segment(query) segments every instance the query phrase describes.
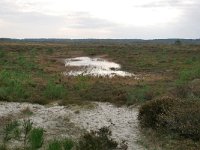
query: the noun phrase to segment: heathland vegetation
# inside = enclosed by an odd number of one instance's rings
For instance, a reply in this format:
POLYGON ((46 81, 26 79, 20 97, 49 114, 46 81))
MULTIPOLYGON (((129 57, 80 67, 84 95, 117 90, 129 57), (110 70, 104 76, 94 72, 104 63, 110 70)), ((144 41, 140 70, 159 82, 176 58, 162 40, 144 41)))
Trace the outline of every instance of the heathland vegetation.
MULTIPOLYGON (((0 100, 10 102, 26 102, 42 104, 49 104, 53 102, 57 102, 61 105, 67 105, 71 104, 80 105, 87 105, 92 101, 110 102, 118 106, 125 105, 135 105, 139 107, 139 113, 138 118, 140 123, 142 140, 137 141, 148 149, 155 145, 162 149, 200 149, 200 57, 200 46, 189 44, 173 44, 123 43, 102 43, 62 42, 63 43, 49 42, 38 43, 21 41, 14 42, 0 41, 0 100), (118 63, 122 65, 123 70, 136 74, 139 79, 131 77, 104 77, 77 76, 75 77, 65 76, 61 73, 67 70, 64 65, 64 59, 77 56, 100 56, 118 63)), ((70 149, 76 145, 77 149, 81 147, 89 150, 88 146, 92 149, 100 149, 107 146, 109 150, 116 147, 117 143, 110 138, 110 131, 105 128, 85 135, 76 143, 69 139, 51 141, 46 148, 50 150, 65 149, 70 149), (94 147, 98 145, 100 148, 94 147)), ((24 139, 24 147, 28 147, 34 149, 40 148, 44 144, 43 140, 43 128, 33 128, 31 122, 25 122, 21 126, 17 121, 8 123, 4 129, 3 141, 0 149, 6 148, 7 141, 13 138, 24 139)))

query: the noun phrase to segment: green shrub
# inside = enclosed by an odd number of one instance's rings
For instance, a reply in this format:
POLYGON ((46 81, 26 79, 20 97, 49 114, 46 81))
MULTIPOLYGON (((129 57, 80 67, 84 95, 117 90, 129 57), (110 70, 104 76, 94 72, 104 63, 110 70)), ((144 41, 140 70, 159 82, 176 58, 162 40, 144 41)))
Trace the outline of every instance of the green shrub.
POLYGON ((49 143, 47 150, 62 150, 62 145, 61 141, 57 140, 54 139, 54 140, 49 143))
POLYGON ((63 146, 64 150, 71 150, 74 146, 74 142, 70 139, 67 139, 63 140, 62 144, 63 142, 63 146))
POLYGON ((178 82, 180 83, 177 82, 175 86, 176 87, 172 89, 171 92, 174 96, 181 98, 186 98, 191 94, 191 90, 187 83, 178 82))
POLYGON ((28 90, 27 92, 27 87, 31 81, 29 76, 25 73, 24 72, 12 71, 8 71, 4 70, 0 72, 0 85, 1 83, 0 92, 0 97, 1 99, 9 101, 17 99, 20 100, 24 100, 28 98, 30 96, 28 90))
POLYGON ((51 99, 51 100, 56 99, 60 99, 66 96, 67 92, 63 85, 59 84, 56 84, 52 82, 48 82, 48 85, 47 83, 46 88, 44 92, 45 97, 51 99))
POLYGON ((1 59, 5 56, 5 52, 4 51, 0 49, 0 57, 1 59))
POLYGON ((168 132, 171 132, 176 133, 181 136, 195 140, 199 140, 200 138, 200 107, 200 102, 197 100, 181 100, 167 97, 159 99, 150 101, 146 103, 140 108, 138 117, 140 122, 140 125, 144 127, 148 127, 153 128, 164 130, 168 132))
POLYGON ((13 121, 11 122, 5 126, 4 130, 3 131, 3 143, 6 143, 13 138, 15 138, 19 136, 19 123, 17 121, 13 121))
POLYGON ((7 147, 3 144, 1 145, 0 146, 0 150, 7 150, 7 147))
POLYGON ((179 75, 179 80, 184 81, 192 80, 196 78, 199 78, 200 76, 200 64, 198 63, 194 65, 193 64, 192 68, 182 70, 179 75))
POLYGON ((118 103, 116 104, 124 103, 124 102, 126 99, 126 92, 122 87, 118 85, 114 85, 109 83, 103 82, 99 82, 97 81, 88 88, 85 89, 80 92, 80 95, 82 99, 90 101, 94 101, 109 102, 118 103))
POLYGON ((76 81, 77 81, 75 85, 75 89, 81 91, 79 90, 87 89, 89 86, 88 80, 89 81, 87 76, 80 75, 76 77, 76 81))
POLYGON ((182 45, 182 44, 181 40, 178 39, 173 43, 178 46, 182 45))
POLYGON ((48 145, 48 148, 46 149, 51 150, 70 150, 74 147, 74 143, 71 139, 57 140, 56 139, 52 140, 48 145))
POLYGON ((111 131, 106 127, 104 127, 102 128, 97 131, 92 131, 89 133, 85 133, 87 134, 83 135, 79 141, 78 149, 81 150, 111 150, 116 148, 118 144, 114 140, 110 138, 111 134, 111 131))
POLYGON ((141 86, 137 86, 136 88, 129 90, 127 94, 127 98, 125 99, 127 99, 126 103, 129 105, 140 102, 143 102, 147 100, 151 100, 153 97, 153 92, 151 91, 149 86, 145 85, 139 85, 141 86))
POLYGON ((185 61, 185 64, 192 65, 190 64, 194 64, 198 61, 198 57, 194 56, 193 56, 189 58, 185 61))
POLYGON ((176 94, 177 97, 184 98, 188 98, 192 93, 191 88, 189 86, 189 82, 192 80, 200 78, 200 64, 198 61, 197 63, 195 57, 191 60, 195 61, 195 62, 192 67, 182 70, 179 74, 179 77, 177 81, 176 79, 176 87, 172 93, 176 94))
POLYGON ((46 53, 49 54, 53 54, 54 50, 53 48, 47 48, 46 53))
POLYGON ((24 120, 23 125, 23 130, 22 128, 24 135, 24 149, 27 145, 27 140, 30 133, 32 129, 32 125, 33 123, 29 120, 24 120))
POLYGON ((139 112, 138 118, 140 122, 141 126, 155 128, 158 126, 159 126, 159 119, 160 115, 164 114, 170 107, 174 102, 175 100, 171 98, 167 97, 165 97, 160 99, 154 100, 152 100, 147 102, 140 107, 139 112))
POLYGON ((30 133, 29 137, 29 141, 31 148, 35 150, 36 149, 41 148, 43 144, 43 136, 44 130, 41 128, 33 128, 30 133))
POLYGON ((17 58, 16 60, 16 64, 14 65, 18 65, 20 68, 30 71, 28 70, 32 70, 36 68, 37 66, 33 59, 29 58, 28 59, 24 56, 20 54, 17 58))
POLYGON ((160 125, 161 125, 168 130, 169 130, 187 138, 189 138, 195 140, 199 140, 200 138, 200 102, 196 100, 188 100, 184 101, 179 101, 168 110, 162 115, 161 114, 159 119, 160 121, 160 125))

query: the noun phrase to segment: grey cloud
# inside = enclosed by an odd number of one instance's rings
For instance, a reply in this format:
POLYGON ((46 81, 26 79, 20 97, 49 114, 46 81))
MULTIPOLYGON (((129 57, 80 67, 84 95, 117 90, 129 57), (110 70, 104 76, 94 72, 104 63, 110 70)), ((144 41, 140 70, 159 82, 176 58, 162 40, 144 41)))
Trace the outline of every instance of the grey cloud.
POLYGON ((200 13, 199 6, 197 5, 189 9, 186 9, 183 16, 181 17, 179 21, 174 28, 175 28, 177 32, 178 30, 177 34, 185 36, 191 35, 191 36, 200 38, 200 21, 199 23, 200 17, 200 13))
MULTIPOLYGON (((181 0, 158 0, 160 1, 150 2, 146 4, 142 5, 135 6, 137 7, 150 8, 156 8, 165 7, 169 7, 184 8, 193 7, 193 5, 188 3, 189 4, 183 2, 190 2, 193 0, 188 1, 188 0, 185 1, 181 0)), ((195 3, 199 5, 199 3, 195 1, 195 3)))
POLYGON ((12 3, 8 3, 4 0, 0 1, 0 20, 7 23, 6 24, 5 26, 0 26, 0 36, 19 37, 51 37, 60 36, 65 37, 64 33, 61 35, 59 35, 62 28, 75 29, 87 30, 90 29, 95 32, 95 30, 100 30, 103 28, 109 28, 116 25, 113 23, 103 19, 100 19, 92 17, 89 13, 85 12, 70 12, 70 14, 66 14, 62 16, 58 16, 48 15, 36 12, 22 12, 17 6, 12 3))
POLYGON ((143 38, 147 39, 158 38, 200 38, 200 21, 199 23, 200 17, 200 11, 198 5, 196 5, 190 8, 186 9, 185 9, 183 14, 179 19, 177 22, 172 23, 165 25, 166 24, 161 24, 156 26, 140 27, 128 26, 130 27, 123 26, 120 28, 112 28, 112 38, 118 37, 125 38, 129 37, 130 38, 143 38))
MULTIPOLYGON (((3 1, 0 1, 0 18, 6 21, 11 22, 22 24, 32 24, 37 26, 40 25, 56 25, 57 27, 58 23, 60 25, 66 26, 69 28, 94 28, 92 29, 99 28, 105 28, 114 26, 115 24, 107 20, 103 19, 96 18, 91 16, 89 13, 85 12, 71 12, 68 14, 62 16, 58 16, 48 15, 36 12, 22 12, 22 11, 18 9, 17 5, 13 4, 14 3, 9 3, 5 0, 1 0, 3 1)), ((29 4, 28 2, 27 6, 29 4)))
MULTIPOLYGON (((89 37, 89 33, 86 32, 89 30, 94 33, 90 34, 98 36, 99 31, 107 31, 104 33, 109 33, 105 36, 108 38, 143 38, 147 39, 158 38, 200 38, 200 11, 199 7, 200 5, 200 1, 194 0, 195 5, 186 5, 180 0, 161 0, 156 3, 151 3, 137 7, 152 8, 158 7, 169 6, 183 9, 183 14, 176 22, 164 25, 160 24, 155 26, 137 27, 133 26, 127 26, 114 23, 104 19, 95 18, 90 14, 86 12, 71 12, 70 14, 66 14, 62 16, 58 16, 48 15, 36 12, 22 12, 18 7, 18 6, 5 0, 0 0, 0 21, 7 22, 6 26, 0 26, 0 37, 34 37, 38 38, 43 37, 60 37, 65 38, 65 33, 60 33, 60 29, 65 28, 74 30, 78 30, 85 31, 85 37, 88 33, 88 38, 96 38, 94 37, 89 37)), ((76 38, 83 38, 77 35, 76 38)), ((72 34, 71 37, 76 37, 72 34)), ((70 35, 66 35, 66 36, 70 37, 70 35)))
POLYGON ((67 20, 72 23, 69 26, 69 27, 74 28, 89 28, 93 29, 104 28, 109 28, 115 26, 116 26, 116 24, 107 20, 103 19, 96 18, 91 16, 89 13, 83 12, 78 12, 71 14, 66 17, 66 21, 67 20))

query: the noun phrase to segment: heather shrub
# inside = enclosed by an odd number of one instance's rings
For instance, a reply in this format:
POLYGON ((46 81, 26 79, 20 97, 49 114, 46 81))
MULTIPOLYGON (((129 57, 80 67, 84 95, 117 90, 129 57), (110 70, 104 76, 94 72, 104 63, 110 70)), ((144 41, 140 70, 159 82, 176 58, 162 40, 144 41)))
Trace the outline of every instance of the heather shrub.
POLYGON ((149 86, 145 85, 140 85, 138 86, 137 86, 133 89, 132 89, 127 92, 126 100, 126 104, 129 105, 137 103, 144 102, 148 100, 151 100, 153 97, 154 93, 151 91, 149 86))
POLYGON ((169 97, 164 97, 159 99, 149 101, 144 104, 140 107, 139 112, 138 119, 140 120, 140 124, 145 127, 150 127, 154 128, 158 126, 159 124, 159 116, 167 112, 165 111, 169 109, 172 104, 173 106, 173 104, 175 100, 169 97))
POLYGON ((104 127, 102 128, 97 131, 92 131, 89 133, 85 133, 87 134, 83 135, 79 141, 78 149, 81 150, 111 150, 116 148, 118 144, 114 140, 110 138, 111 134, 111 131, 106 127, 104 127))
POLYGON ((140 125, 144 127, 148 127, 156 129, 160 129, 169 132, 175 133, 186 138, 189 138, 195 140, 199 140, 200 138, 200 102, 197 100, 183 100, 167 97, 163 98, 162 98, 155 100, 150 101, 145 104, 140 108, 138 117, 140 122, 140 125))

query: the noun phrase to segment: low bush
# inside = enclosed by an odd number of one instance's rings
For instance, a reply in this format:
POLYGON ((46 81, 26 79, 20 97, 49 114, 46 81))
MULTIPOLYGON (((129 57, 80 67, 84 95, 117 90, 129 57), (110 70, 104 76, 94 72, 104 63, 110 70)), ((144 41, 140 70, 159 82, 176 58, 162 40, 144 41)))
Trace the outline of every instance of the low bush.
POLYGON ((126 100, 126 91, 120 86, 102 82, 96 82, 88 88, 85 88, 87 89, 81 91, 80 94, 81 98, 88 101, 95 101, 108 102, 112 102, 118 104, 124 103, 126 100))
POLYGON ((67 93, 67 91, 64 87, 63 85, 59 84, 55 84, 55 83, 51 81, 52 82, 48 82, 44 91, 44 96, 49 99, 53 100, 57 99, 61 99, 65 97, 67 93))
POLYGON ((67 139, 63 140, 63 146, 64 150, 71 150, 74 146, 74 142, 70 139, 67 139))
POLYGON ((0 58, 3 59, 1 58, 5 57, 5 52, 4 51, 0 49, 0 58))
POLYGON ((5 126, 5 127, 3 131, 3 141, 4 145, 7 145, 5 144, 13 138, 15 138, 19 137, 19 123, 17 121, 13 121, 9 123, 5 126))
POLYGON ((0 150, 7 150, 6 146, 2 144, 1 146, 0 144, 0 150))
POLYGON ((24 138, 24 148, 27 147, 27 142, 30 132, 31 132, 33 123, 29 120, 24 120, 23 125, 22 132, 23 130, 24 138))
POLYGON ((4 70, 0 72, 0 85, 1 83, 0 92, 0 99, 7 101, 14 101, 16 99, 23 101, 29 97, 30 95, 31 94, 27 91, 29 83, 31 82, 30 78, 27 74, 23 72, 13 71, 8 71, 4 70))
POLYGON ((57 140, 54 139, 54 140, 49 143, 47 150, 62 150, 62 145, 61 141, 57 140))
POLYGON ((29 142, 32 149, 34 150, 39 148, 42 147, 43 143, 43 138, 44 130, 41 128, 33 128, 30 133, 29 138, 29 142))
POLYGON ((140 85, 132 89, 127 92, 127 96, 126 100, 127 99, 126 103, 129 105, 137 103, 146 101, 147 100, 151 100, 153 97, 153 92, 151 91, 149 86, 145 85, 140 85))
POLYGON ((190 96, 191 94, 191 90, 187 83, 184 83, 180 81, 177 81, 175 86, 176 87, 172 88, 173 89, 169 92, 176 97, 181 98, 186 98, 190 96))
POLYGON ((159 119, 160 115, 164 114, 171 106, 172 105, 173 105, 175 100, 169 97, 162 97, 164 98, 149 101, 144 104, 140 107, 139 112, 138 119, 140 120, 140 124, 145 127, 150 127, 155 128, 159 125, 160 121, 159 119))
POLYGON ((196 100, 182 100, 166 97, 148 102, 141 107, 139 111, 139 115, 138 117, 140 121, 141 126, 164 130, 168 132, 171 132, 176 133, 184 137, 189 138, 195 140, 199 140, 200 138, 200 109, 200 102, 196 100))
POLYGON ((16 64, 14 65, 18 65, 20 68, 24 70, 29 71, 36 69, 38 67, 36 63, 35 63, 33 59, 29 58, 27 58, 23 55, 19 54, 20 55, 16 58, 15 62, 16 64))
POLYGON ((111 131, 106 127, 104 127, 102 128, 97 131, 92 131, 89 133, 85 133, 87 134, 83 135, 79 141, 78 149, 81 150, 111 150, 116 148, 118 144, 114 140, 110 138, 111 134, 111 131))
POLYGON ((48 146, 47 150, 70 150, 74 147, 74 143, 71 139, 57 140, 55 139, 51 141, 50 142, 48 146))
POLYGON ((184 81, 192 80, 196 78, 199 78, 200 76, 200 63, 196 63, 198 64, 194 64, 192 67, 192 68, 182 70, 179 74, 179 80, 184 81))

